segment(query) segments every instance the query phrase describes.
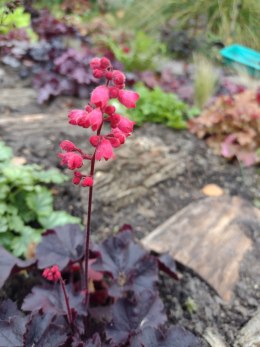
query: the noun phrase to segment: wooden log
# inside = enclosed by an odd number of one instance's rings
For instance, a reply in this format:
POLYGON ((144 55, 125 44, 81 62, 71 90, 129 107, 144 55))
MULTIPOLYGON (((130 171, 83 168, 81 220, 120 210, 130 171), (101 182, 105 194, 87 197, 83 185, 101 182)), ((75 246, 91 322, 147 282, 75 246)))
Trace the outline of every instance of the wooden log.
POLYGON ((206 198, 192 203, 170 218, 142 240, 142 244, 148 249, 159 253, 168 252, 179 262, 192 269, 211 285, 224 300, 229 301, 232 296, 233 289, 239 278, 239 271, 240 265, 246 252, 250 250, 252 243, 251 239, 245 235, 246 228, 250 228, 250 223, 260 223, 260 211, 252 206, 247 202, 238 197, 223 196, 216 198, 206 198))

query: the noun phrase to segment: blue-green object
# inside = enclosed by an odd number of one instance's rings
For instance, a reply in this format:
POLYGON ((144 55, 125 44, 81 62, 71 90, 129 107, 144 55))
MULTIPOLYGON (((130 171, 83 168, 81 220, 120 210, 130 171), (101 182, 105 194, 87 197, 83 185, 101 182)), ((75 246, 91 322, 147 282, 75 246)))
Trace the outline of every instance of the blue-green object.
POLYGON ((244 46, 236 44, 230 46, 228 46, 222 49, 220 52, 223 58, 225 63, 230 65, 237 66, 242 66, 246 67, 246 68, 250 74, 254 76, 259 78, 260 76, 260 52, 258 52, 254 50, 244 46))

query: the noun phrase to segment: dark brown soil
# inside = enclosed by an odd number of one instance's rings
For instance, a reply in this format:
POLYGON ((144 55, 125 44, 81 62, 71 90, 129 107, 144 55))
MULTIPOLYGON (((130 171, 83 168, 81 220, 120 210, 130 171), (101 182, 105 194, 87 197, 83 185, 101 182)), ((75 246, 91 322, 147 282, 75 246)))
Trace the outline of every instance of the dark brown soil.
MULTIPOLYGON (((223 188, 226 194, 241 196, 252 203, 260 197, 260 176, 256 168, 242 168, 236 163, 228 163, 223 159, 216 156, 208 149, 204 142, 200 141, 186 131, 178 132, 159 125, 147 124, 137 130, 124 147, 117 152, 118 156, 117 160, 99 164, 97 168, 92 225, 92 236, 94 240, 99 240, 114 232, 122 224, 132 224, 137 238, 141 238, 192 201, 204 198, 201 189, 205 184, 214 183, 223 188)), ((201 336, 207 327, 215 327, 226 339, 228 343, 232 344, 240 328, 254 313, 260 303, 260 274, 254 272, 254 263, 260 260, 260 226, 256 225, 251 231, 250 236, 254 242, 254 248, 241 265, 240 280, 235 289, 234 297, 229 304, 223 302, 212 289, 194 273, 180 266, 183 277, 178 283, 162 274, 159 286, 171 322, 183 325, 201 336)), ((14 72, 0 66, 2 80, 0 84, 2 88, 0 99, 1 118, 0 123, 0 136, 14 149, 15 155, 25 157, 29 163, 37 163, 46 167, 59 166, 57 155, 59 142, 65 138, 74 141, 80 146, 86 146, 88 133, 66 123, 66 114, 69 108, 85 104, 81 101, 68 98, 60 98, 46 106, 38 106, 28 81, 20 81, 14 72)), ((68 183, 56 188, 57 192, 55 205, 57 209, 64 209, 75 215, 86 217, 87 200, 85 191, 68 183)))

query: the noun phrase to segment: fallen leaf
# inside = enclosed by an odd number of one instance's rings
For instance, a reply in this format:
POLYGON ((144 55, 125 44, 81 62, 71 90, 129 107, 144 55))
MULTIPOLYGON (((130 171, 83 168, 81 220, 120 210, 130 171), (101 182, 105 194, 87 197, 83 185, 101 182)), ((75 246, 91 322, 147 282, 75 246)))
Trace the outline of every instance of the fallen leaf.
POLYGON ((206 184, 202 189, 203 194, 207 196, 214 197, 222 196, 224 193, 223 189, 217 185, 215 184, 206 184))

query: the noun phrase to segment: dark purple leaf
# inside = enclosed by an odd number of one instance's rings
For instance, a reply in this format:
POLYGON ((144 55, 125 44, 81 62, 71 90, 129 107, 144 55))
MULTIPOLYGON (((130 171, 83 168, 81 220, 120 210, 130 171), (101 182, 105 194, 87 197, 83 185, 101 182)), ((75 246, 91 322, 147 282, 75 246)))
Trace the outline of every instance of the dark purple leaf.
MULTIPOLYGON (((63 293, 60 285, 56 285, 49 288, 34 287, 31 292, 24 300, 22 307, 23 310, 35 312, 41 309, 46 313, 52 313, 58 315, 63 315, 67 314, 66 304, 65 302, 63 293)), ((84 299, 83 295, 74 293, 69 285, 67 285, 66 288, 69 298, 70 308, 75 310, 78 315, 86 315, 85 306, 83 303, 84 299)))
POLYGON ((156 328, 165 323, 167 318, 163 310, 163 304, 156 292, 144 291, 143 293, 135 297, 123 299, 119 299, 112 308, 113 316, 112 320, 106 329, 107 338, 116 344, 124 343, 128 341, 129 337, 140 332, 147 327, 152 327, 156 328))
POLYGON ((48 40, 53 38, 54 37, 71 34, 75 33, 75 29, 71 26, 69 26, 55 18, 54 18, 48 10, 40 10, 42 11, 38 11, 38 16, 34 18, 33 17, 32 24, 33 28, 36 33, 38 34, 41 39, 45 39, 48 40))
POLYGON ((155 259, 151 256, 139 245, 133 242, 132 236, 132 232, 128 230, 120 232, 115 236, 109 238, 100 245, 97 249, 100 255, 95 264, 93 264, 93 269, 110 273, 112 277, 111 283, 109 289, 109 293, 111 296, 118 297, 123 296, 125 292, 130 290, 138 293, 148 289, 153 289, 157 278, 157 265, 155 259))
POLYGON ((92 338, 89 339, 85 342, 83 342, 80 338, 76 337, 74 337, 73 342, 71 347, 101 347, 101 340, 99 335, 98 334, 94 334, 92 338))
POLYGON ((21 317, 11 317, 11 318, 5 321, 0 321, 0 346, 7 347, 23 347, 23 336, 25 332, 25 329, 26 319, 21 317))
POLYGON ((67 338, 68 327, 65 321, 61 322, 55 322, 55 318, 53 314, 49 313, 45 314, 39 312, 32 316, 30 321, 27 323, 25 337, 24 335, 25 346, 50 347, 57 347, 62 345, 66 342, 67 338))
POLYGON ((35 260, 30 260, 24 261, 17 258, 0 246, 0 270, 1 268, 0 275, 0 287, 2 287, 7 279, 11 274, 23 269, 25 269, 31 266, 31 265, 35 263, 35 260))
POLYGON ((176 263, 172 257, 167 253, 165 253, 157 257, 159 268, 159 269, 167 274, 177 280, 179 279, 178 276, 176 267, 176 263))
POLYGON ((3 321, 7 320, 11 317, 18 316, 22 316, 22 315, 21 311, 19 311, 15 303, 9 299, 3 301, 0 306, 0 320, 3 321))
POLYGON ((8 300, 0 304, 0 346, 7 347, 23 347, 23 336, 26 330, 26 326, 27 318, 23 316, 21 312, 17 308, 15 304, 10 300, 8 300))
POLYGON ((82 258, 83 254, 84 234, 78 224, 68 224, 68 225, 57 227, 53 230, 47 232, 43 234, 42 241, 38 246, 36 250, 36 257, 38 260, 38 267, 41 269, 54 265, 58 265, 61 271, 71 262, 76 262, 82 258))
POLYGON ((198 338, 190 332, 181 327, 175 326, 171 326, 168 330, 164 331, 160 331, 160 330, 149 327, 145 328, 138 334, 132 338, 130 343, 130 347, 202 347, 202 344, 199 338, 198 338))

